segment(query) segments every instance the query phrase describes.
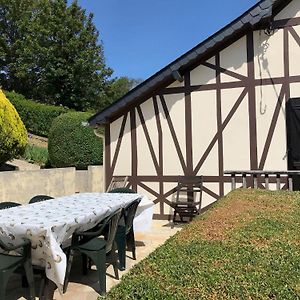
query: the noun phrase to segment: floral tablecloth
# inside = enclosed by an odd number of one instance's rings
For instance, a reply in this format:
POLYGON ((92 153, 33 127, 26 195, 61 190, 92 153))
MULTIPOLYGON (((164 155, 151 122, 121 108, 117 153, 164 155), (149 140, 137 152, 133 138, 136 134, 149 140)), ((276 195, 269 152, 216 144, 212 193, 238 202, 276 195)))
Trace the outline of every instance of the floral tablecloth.
POLYGON ((153 211, 154 203, 145 196, 144 195, 137 209, 133 223, 134 231, 137 232, 145 233, 150 231, 151 229, 153 215, 153 211))
POLYGON ((142 196, 135 194, 97 193, 81 193, 53 199, 28 205, 19 206, 0 211, 0 232, 2 241, 8 245, 17 245, 22 242, 23 238, 30 239, 32 244, 32 256, 33 264, 45 267, 46 271, 46 276, 55 283, 60 291, 62 290, 66 269, 66 256, 61 247, 62 243, 70 239, 75 230, 83 231, 88 230, 118 208, 123 207, 142 196))

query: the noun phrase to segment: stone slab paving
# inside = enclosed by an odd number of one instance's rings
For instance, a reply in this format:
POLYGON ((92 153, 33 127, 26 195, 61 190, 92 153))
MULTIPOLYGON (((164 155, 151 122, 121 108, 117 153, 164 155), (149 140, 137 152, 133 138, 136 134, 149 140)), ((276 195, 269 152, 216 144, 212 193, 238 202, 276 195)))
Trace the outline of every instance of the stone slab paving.
POLYGON ((8 164, 17 168, 18 170, 23 171, 39 170, 40 168, 40 166, 35 164, 30 163, 24 160, 19 159, 15 159, 9 162, 8 163, 8 164))
MULTIPOLYGON (((173 228, 168 221, 153 220, 151 231, 148 233, 136 233, 136 240, 137 250, 136 248, 137 258, 135 261, 131 259, 131 252, 127 252, 126 266, 126 270, 119 273, 120 277, 128 272, 131 267, 146 257, 158 247, 163 244, 166 240, 180 230, 182 226, 177 225, 173 228)), ((97 273, 92 269, 87 276, 82 276, 81 271, 80 256, 74 262, 71 274, 70 282, 67 291, 64 295, 60 295, 56 290, 54 297, 55 300, 96 300, 99 294, 97 293, 98 289, 97 273)), ((8 300, 26 299, 27 290, 22 288, 21 285, 20 277, 16 275, 10 282, 8 288, 8 300)), ((114 278, 114 273, 111 265, 107 270, 107 290, 120 282, 114 278)), ((38 278, 36 284, 38 290, 39 284, 38 278)))

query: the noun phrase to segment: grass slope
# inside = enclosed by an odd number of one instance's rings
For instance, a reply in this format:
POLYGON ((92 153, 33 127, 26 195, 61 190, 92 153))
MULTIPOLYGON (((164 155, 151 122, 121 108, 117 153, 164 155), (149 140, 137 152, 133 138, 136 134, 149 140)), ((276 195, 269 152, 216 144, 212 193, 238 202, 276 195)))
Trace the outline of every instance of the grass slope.
POLYGON ((115 287, 106 295, 105 299, 219 299, 300 299, 300 193, 281 191, 277 192, 247 189, 234 191, 224 198, 211 210, 195 220, 154 252, 147 258, 137 265, 124 277, 119 285, 115 287))

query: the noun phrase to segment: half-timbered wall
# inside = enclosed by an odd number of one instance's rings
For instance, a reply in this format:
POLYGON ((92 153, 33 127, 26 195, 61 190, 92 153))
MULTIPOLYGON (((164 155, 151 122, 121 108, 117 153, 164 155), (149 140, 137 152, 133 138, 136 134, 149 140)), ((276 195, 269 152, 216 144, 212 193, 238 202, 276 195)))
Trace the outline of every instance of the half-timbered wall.
POLYGON ((106 127, 105 165, 107 183, 113 175, 129 175, 132 187, 145 194, 156 203, 155 209, 156 217, 164 217, 172 212, 169 204, 172 198, 178 175, 204 175, 204 189, 203 206, 207 206, 230 190, 230 179, 223 175, 224 170, 258 169, 265 170, 287 170, 285 111, 285 103, 291 97, 300 97, 300 1, 295 0, 276 16, 273 24, 275 31, 268 35, 262 30, 249 33, 214 55, 208 60, 185 73, 183 82, 176 82, 153 94, 151 98, 136 106, 106 127))

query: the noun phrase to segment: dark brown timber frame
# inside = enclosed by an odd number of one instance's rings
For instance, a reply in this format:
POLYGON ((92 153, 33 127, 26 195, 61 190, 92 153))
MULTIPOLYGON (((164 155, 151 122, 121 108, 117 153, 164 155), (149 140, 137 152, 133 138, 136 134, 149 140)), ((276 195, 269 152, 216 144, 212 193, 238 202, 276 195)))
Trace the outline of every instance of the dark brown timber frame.
MULTIPOLYGON (((159 203, 160 213, 154 217, 164 219, 168 218, 169 211, 165 211, 165 204, 170 204, 168 197, 174 193, 174 189, 165 190, 164 183, 169 182, 175 184, 179 175, 185 175, 189 176, 201 173, 201 167, 216 144, 218 148, 218 164, 219 172, 214 176, 203 176, 204 192, 216 200, 224 194, 224 183, 231 183, 231 178, 224 175, 223 131, 232 118, 243 101, 247 101, 248 107, 249 137, 250 153, 249 159, 251 170, 263 170, 267 159, 281 109, 290 96, 290 83, 300 83, 300 74, 295 76, 290 75, 289 39, 293 38, 300 47, 300 37, 293 26, 300 25, 300 18, 274 21, 272 27, 283 31, 283 39, 282 43, 284 55, 284 77, 256 79, 254 69, 254 50, 253 31, 246 33, 247 55, 247 76, 242 75, 220 67, 220 52, 214 53, 215 64, 201 61, 198 65, 202 65, 215 71, 216 83, 201 85, 191 85, 190 68, 184 72, 184 83, 182 87, 164 88, 154 91, 151 97, 143 100, 152 102, 155 118, 155 122, 157 130, 158 143, 158 153, 155 152, 150 136, 147 122, 140 106, 141 101, 124 112, 115 153, 111 154, 110 141, 110 125, 106 125, 105 136, 105 158, 106 182, 108 182, 112 175, 130 175, 130 181, 133 188, 141 187, 155 197, 154 203, 159 203), (192 114, 192 93, 198 91, 216 91, 216 113, 217 130, 200 159, 194 165, 193 160, 193 149, 192 114), (261 157, 258 157, 257 145, 256 96, 256 86, 280 85, 280 90, 263 149, 261 157), (161 113, 166 119, 167 127, 174 143, 182 170, 182 174, 176 174, 169 176, 164 175, 163 146, 163 132, 161 120, 161 113), (183 94, 185 103, 185 148, 181 147, 164 95, 183 94), (155 170, 157 175, 142 176, 138 175, 138 167, 139 159, 137 151, 137 120, 139 120, 148 145, 155 170), (126 120, 130 121, 131 137, 131 159, 132 165, 131 174, 115 174, 114 170, 122 141, 126 120), (241 94, 237 98, 227 116, 222 116, 222 89, 242 88, 241 94), (218 194, 211 190, 206 183, 216 183, 220 186, 218 194), (231 76, 234 80, 230 82, 221 82, 221 73, 231 76), (153 182, 158 183, 158 190, 153 190, 146 182, 153 182)), ((251 187, 252 183, 247 181, 247 185, 251 187)))

